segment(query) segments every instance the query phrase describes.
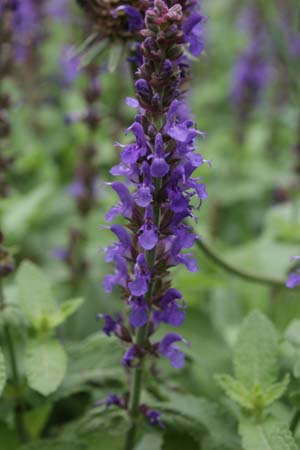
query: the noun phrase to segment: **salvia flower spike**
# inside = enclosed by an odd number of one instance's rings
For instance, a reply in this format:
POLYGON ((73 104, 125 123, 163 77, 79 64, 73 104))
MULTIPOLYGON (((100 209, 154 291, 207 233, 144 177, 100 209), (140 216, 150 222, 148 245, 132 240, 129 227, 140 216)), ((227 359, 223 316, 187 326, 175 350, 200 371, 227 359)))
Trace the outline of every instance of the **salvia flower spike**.
MULTIPOLYGON (((107 275, 104 281, 104 290, 110 293, 117 285, 128 309, 128 321, 119 322, 104 314, 104 333, 117 335, 127 346, 122 361, 124 366, 132 371, 132 382, 127 409, 133 421, 141 412, 151 424, 162 425, 159 413, 139 404, 142 370, 145 360, 149 358, 165 357, 177 369, 184 367, 184 354, 180 346, 187 343, 179 333, 167 333, 159 343, 152 336, 161 322, 179 327, 185 318, 185 305, 181 293, 171 287, 171 268, 183 263, 190 271, 197 271, 197 264, 189 250, 193 245, 196 237, 191 228, 185 223, 185 219, 195 217, 195 211, 207 197, 205 186, 198 177, 193 177, 193 173, 204 161, 201 156, 196 154, 195 141, 202 133, 196 128, 184 99, 184 91, 187 61, 183 50, 192 44, 183 31, 187 19, 180 4, 169 6, 162 0, 156 0, 145 16, 145 27, 140 31, 143 38, 141 45, 142 59, 137 71, 136 98, 126 100, 127 105, 139 108, 134 122, 127 131, 135 138, 134 143, 125 145, 117 144, 121 149, 121 162, 110 171, 114 175, 125 177, 125 182, 115 181, 109 184, 118 196, 118 202, 107 212, 107 221, 113 221, 117 215, 124 217, 125 225, 111 225, 110 229, 117 237, 119 241, 106 249, 106 261, 115 263, 114 273, 107 275)), ((131 449, 134 441, 135 427, 134 423, 126 441, 126 449, 131 449)), ((189 37, 193 29, 193 24, 186 27, 189 37)), ((197 16, 194 26, 198 26, 200 20, 197 16)))

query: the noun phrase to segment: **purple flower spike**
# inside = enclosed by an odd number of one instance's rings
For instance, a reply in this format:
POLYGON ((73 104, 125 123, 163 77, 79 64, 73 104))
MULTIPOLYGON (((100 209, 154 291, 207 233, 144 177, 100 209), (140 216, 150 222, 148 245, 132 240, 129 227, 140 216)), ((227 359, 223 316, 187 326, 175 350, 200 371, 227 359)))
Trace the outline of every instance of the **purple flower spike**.
MULTIPOLYGON (((121 148, 121 161, 110 170, 112 175, 125 177, 124 185, 120 181, 110 184, 119 196, 119 202, 107 213, 107 219, 112 220, 117 215, 121 215, 127 224, 111 227, 111 231, 118 237, 117 242, 106 249, 106 260, 115 263, 115 273, 105 277, 105 289, 110 292, 116 284, 121 287, 121 295, 129 310, 126 322, 118 325, 115 335, 128 345, 122 360, 123 366, 133 370, 139 367, 144 357, 165 356, 174 368, 183 368, 185 356, 178 343, 187 343, 179 334, 169 333, 159 342, 152 341, 159 324, 164 323, 176 327, 180 326, 185 318, 185 304, 179 291, 171 287, 171 268, 183 263, 190 271, 197 271, 197 264, 191 253, 187 253, 194 245, 196 236, 185 221, 190 218, 197 220, 195 213, 200 207, 207 194, 201 179, 192 175, 207 161, 196 151, 196 139, 203 134, 196 127, 186 103, 185 92, 189 72, 186 48, 194 55, 201 53, 203 48, 202 31, 203 17, 197 10, 198 1, 172 3, 171 7, 162 0, 154 0, 145 12, 141 7, 143 21, 136 58, 131 59, 137 67, 134 98, 126 99, 126 105, 138 108, 135 120, 126 132, 133 134, 131 142, 116 145, 121 148)), ((152 425, 163 426, 159 412, 151 409, 146 405, 140 405, 140 411, 152 425)), ((125 5, 114 10, 116 14, 124 10, 135 22, 134 27, 140 27, 140 17, 125 5)))
POLYGON ((185 355, 179 347, 172 345, 176 342, 182 342, 187 343, 181 336, 176 333, 169 333, 163 338, 159 345, 159 353, 168 358, 173 367, 179 369, 184 367, 185 361, 185 355))

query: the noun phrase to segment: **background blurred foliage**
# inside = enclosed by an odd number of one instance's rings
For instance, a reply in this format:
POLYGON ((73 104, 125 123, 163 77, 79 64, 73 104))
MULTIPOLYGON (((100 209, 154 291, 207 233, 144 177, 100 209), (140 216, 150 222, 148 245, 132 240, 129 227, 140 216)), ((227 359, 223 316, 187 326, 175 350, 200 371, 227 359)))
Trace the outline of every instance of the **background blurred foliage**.
MULTIPOLYGON (((120 355, 116 345, 102 338, 96 316, 99 312, 112 312, 120 309, 118 293, 108 296, 102 291, 102 277, 112 269, 105 262, 101 251, 112 239, 110 233, 101 227, 105 222, 105 214, 115 197, 104 183, 111 178, 109 170, 118 159, 118 149, 113 146, 115 140, 125 141, 123 131, 130 123, 134 113, 123 101, 133 90, 126 62, 114 73, 108 73, 102 61, 100 113, 102 118, 95 137, 97 143, 98 195, 97 205, 86 218, 80 217, 68 189, 72 181, 79 149, 88 139, 85 127, 79 123, 67 125, 65 118, 69 113, 83 110, 84 104, 81 93, 86 81, 82 72, 71 86, 65 82, 61 64, 62 49, 66 44, 79 45, 83 39, 82 30, 71 23, 50 20, 45 24, 47 37, 39 50, 41 60, 38 72, 33 74, 27 66, 6 86, 13 98, 13 107, 10 112, 13 133, 9 150, 16 158, 10 174, 11 195, 0 203, 1 222, 8 246, 12 248, 18 263, 28 258, 42 267, 50 280, 56 297, 61 302, 67 298, 84 297, 85 303, 57 331, 58 338, 66 344, 69 361, 66 378, 58 390, 43 405, 37 393, 32 396, 26 421, 31 435, 36 438, 57 435, 63 424, 68 424, 58 440, 38 442, 25 449, 118 449, 127 422, 119 411, 105 412, 91 409, 92 403, 112 390, 122 389, 126 381, 119 364, 120 355), (88 265, 87 273, 75 284, 71 282, 68 267, 54 257, 55 250, 68 244, 68 229, 77 227, 85 232, 83 249, 88 265)), ((234 67, 248 40, 239 20, 243 7, 253 5, 254 0, 203 0, 203 8, 209 18, 206 28, 206 52, 195 64, 190 98, 192 110, 199 128, 206 132, 207 137, 198 144, 205 159, 212 160, 212 166, 200 167, 199 174, 206 182, 209 199, 202 205, 196 230, 224 260, 241 270, 263 276, 285 280, 290 266, 290 255, 299 254, 300 232, 299 193, 299 174, 295 173, 294 149, 299 118, 299 96, 286 78, 285 63, 278 56, 273 36, 280 25, 280 0, 260 2, 270 43, 267 57, 271 75, 260 102, 253 109, 245 126, 243 141, 238 138, 240 125, 231 97, 234 67)), ((148 396, 158 399, 172 396, 173 410, 164 412, 168 428, 162 444, 159 437, 150 437, 152 443, 158 440, 157 447, 165 450, 181 448, 193 449, 241 449, 235 422, 236 406, 224 397, 214 375, 231 371, 233 349, 244 317, 255 308, 265 312, 282 336, 291 321, 300 318, 299 291, 290 292, 285 288, 246 281, 225 271, 204 254, 199 248, 194 248, 200 267, 199 273, 191 274, 183 268, 174 270, 174 286, 182 291, 188 307, 187 318, 181 333, 190 341, 187 367, 179 373, 164 366, 161 375, 164 387, 160 393, 148 379, 148 396), (186 436, 189 413, 193 416, 201 436, 195 436, 194 429, 186 436), (185 404, 179 394, 190 395, 185 404), (172 393, 164 393, 163 389, 173 389, 172 393)), ((7 405, 3 400, 0 407, 0 434, 5 450, 16 450, 16 440, 6 419, 7 405)), ((293 404, 290 398, 276 407, 276 414, 288 421, 288 409, 293 404)), ((72 15, 77 25, 81 23, 79 10, 75 6, 72 15)), ((285 343, 282 349, 287 361, 292 349, 285 343)), ((298 4, 292 0, 284 3, 298 12, 298 4)), ((145 437, 138 450, 150 450, 145 437)), ((299 385, 296 376, 294 398, 299 398, 299 385)))

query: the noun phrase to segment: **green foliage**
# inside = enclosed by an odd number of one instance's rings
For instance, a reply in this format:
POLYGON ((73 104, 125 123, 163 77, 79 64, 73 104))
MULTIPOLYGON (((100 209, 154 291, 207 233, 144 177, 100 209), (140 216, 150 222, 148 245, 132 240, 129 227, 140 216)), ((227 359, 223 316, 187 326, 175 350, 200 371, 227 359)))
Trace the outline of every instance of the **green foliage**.
POLYGON ((112 382, 119 384, 124 381, 124 372, 120 364, 122 350, 116 339, 110 338, 99 333, 90 336, 81 342, 71 344, 67 347, 68 359, 69 360, 66 376, 62 385, 56 394, 56 397, 64 397, 78 391, 87 390, 94 383, 103 385, 112 382))
POLYGON ((145 434, 141 440, 135 448, 135 450, 161 450, 162 448, 163 439, 162 434, 154 433, 145 434))
POLYGON ((43 272, 35 265, 28 261, 26 261, 21 264, 17 274, 17 285, 20 302, 21 307, 27 319, 32 325, 38 333, 48 333, 63 322, 81 306, 83 299, 78 299, 70 300, 64 303, 59 308, 52 292, 50 282, 43 272))
POLYGON ((248 388, 258 385, 263 388, 273 383, 277 376, 279 366, 278 363, 278 351, 279 351, 277 334, 273 325, 267 317, 258 311, 252 311, 243 322, 237 339, 237 343, 234 352, 234 369, 236 378, 248 388))
POLYGON ((6 371, 5 360, 3 352, 1 346, 0 347, 0 395, 1 395, 5 386, 6 382, 6 371))
POLYGON ((235 378, 225 374, 216 377, 219 384, 230 398, 239 404, 241 407, 251 411, 255 415, 260 415, 263 409, 282 397, 287 388, 290 378, 288 373, 281 382, 275 383, 279 369, 279 345, 277 333, 273 325, 267 317, 258 311, 253 311, 244 319, 237 339, 237 343, 234 350, 234 370, 235 378))
POLYGON ((26 348, 25 363, 25 368, 29 386, 34 390, 46 396, 55 391, 61 383, 65 375, 67 367, 67 357, 63 348, 55 339, 47 338, 43 338, 39 339, 29 340, 26 348))
POLYGON ((242 437, 243 445, 244 450, 298 450, 298 447, 291 433, 286 425, 280 422, 273 420, 267 420, 260 423, 242 422, 239 429, 242 437))

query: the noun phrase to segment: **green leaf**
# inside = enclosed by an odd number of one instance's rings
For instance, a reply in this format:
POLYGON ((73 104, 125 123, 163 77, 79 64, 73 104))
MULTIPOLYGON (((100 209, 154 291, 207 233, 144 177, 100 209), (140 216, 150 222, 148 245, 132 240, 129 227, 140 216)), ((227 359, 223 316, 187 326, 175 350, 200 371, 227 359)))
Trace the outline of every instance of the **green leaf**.
POLYGON ((216 377, 217 381, 228 396, 242 407, 250 410, 265 407, 269 405, 278 399, 284 394, 290 379, 289 375, 286 375, 282 381, 269 386, 263 392, 259 385, 254 386, 251 391, 247 390, 243 384, 229 375, 224 374, 216 377))
POLYGON ((52 409, 52 404, 47 403, 39 407, 31 410, 25 413, 25 421, 26 429, 29 433, 30 437, 35 439, 40 436, 46 424, 52 409))
POLYGON ((27 345, 25 357, 25 368, 28 379, 29 386, 34 390, 46 396, 50 394, 56 390, 62 382, 66 372, 67 366, 67 359, 66 354, 63 348, 56 340, 50 338, 46 339, 30 340, 27 345))
POLYGON ((15 200, 13 198, 8 210, 4 212, 2 223, 4 234, 8 233, 11 236, 17 236, 19 239, 26 234, 29 227, 35 222, 39 215, 47 200, 53 191, 52 187, 48 185, 44 185, 15 200))
POLYGON ((285 339, 286 339, 292 344, 296 346, 300 346, 300 320, 296 319, 294 319, 289 325, 286 330, 284 334, 285 339))
POLYGON ((82 298, 71 299, 65 302, 59 307, 52 293, 50 282, 41 269, 31 262, 26 261, 22 263, 17 275, 17 285, 21 308, 28 319, 36 330, 41 333, 46 333, 62 323, 80 307, 83 302, 82 298))
POLYGON ((110 47, 108 61, 108 69, 110 73, 115 72, 122 58, 124 47, 121 43, 116 43, 110 47))
POLYGON ((267 317, 259 311, 255 310, 248 315, 244 320, 241 327, 234 352, 234 368, 236 378, 247 388, 251 389, 255 386, 267 387, 276 381, 279 366, 278 363, 278 354, 279 350, 277 334, 273 325, 267 317))
POLYGON ((120 363, 122 355, 122 348, 117 340, 112 337, 108 337, 100 333, 96 333, 79 342, 73 343, 67 347, 68 359, 69 362, 66 376, 61 386, 55 395, 60 398, 64 398, 72 393, 88 389, 90 382, 105 383, 112 380, 114 384, 120 384, 125 383, 125 374, 120 363))
POLYGON ((244 408, 249 409, 253 409, 254 405, 253 404, 253 399, 251 393, 246 389, 242 383, 232 377, 228 375, 224 374, 225 375, 218 375, 216 378, 218 383, 223 389, 227 395, 229 397, 240 405, 244 408))
POLYGON ((21 264, 17 274, 17 285, 20 305, 26 317, 37 330, 49 328, 48 317, 50 315, 55 314, 57 306, 51 291, 51 287, 49 282, 44 273, 36 265, 28 261, 26 261, 21 264))
POLYGON ((257 423, 243 422, 240 424, 239 431, 242 437, 243 447, 244 450, 298 450, 298 447, 293 437, 286 424, 270 419, 262 423, 257 423))
POLYGON ((285 392, 290 380, 290 377, 288 373, 281 382, 276 383, 272 385, 263 392, 263 402, 264 406, 267 406, 282 397, 282 396, 285 392))
POLYGON ((163 441, 163 436, 160 434, 156 433, 152 433, 150 434, 146 434, 141 440, 135 448, 135 450, 161 450, 163 441))
POLYGON ((0 395, 1 395, 4 389, 6 382, 7 377, 6 372, 5 362, 4 355, 0 346, 0 395))
POLYGON ((51 328, 54 328, 61 324, 70 316, 81 306, 83 302, 83 298, 75 298, 77 299, 73 299, 63 302, 60 308, 60 309, 50 315, 49 316, 49 321, 51 328))
POLYGON ((195 438, 199 439, 199 434, 201 429, 206 431, 217 445, 227 446, 227 447, 234 450, 236 442, 236 434, 232 433, 232 424, 231 419, 225 411, 217 404, 207 399, 190 395, 180 395, 173 392, 168 392, 168 404, 161 403, 153 406, 162 411, 162 421, 167 423, 167 427, 173 427, 177 430, 181 423, 181 430, 186 432, 195 438))

